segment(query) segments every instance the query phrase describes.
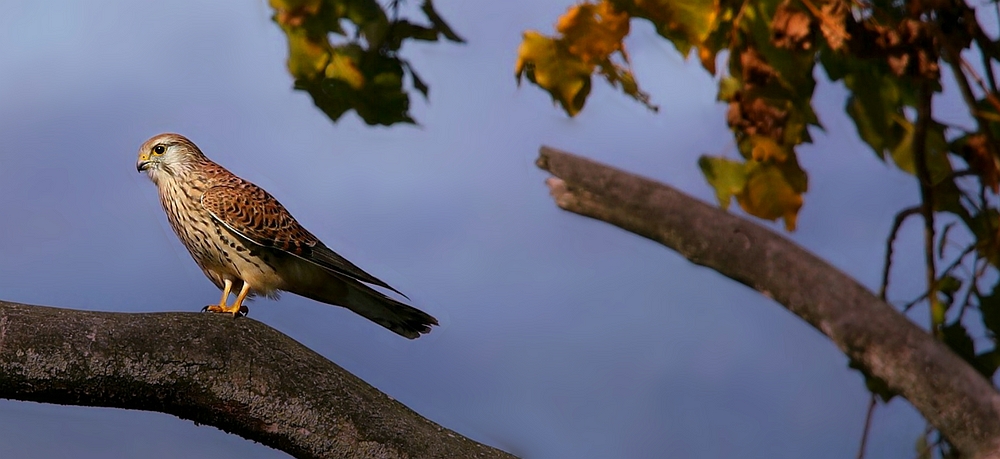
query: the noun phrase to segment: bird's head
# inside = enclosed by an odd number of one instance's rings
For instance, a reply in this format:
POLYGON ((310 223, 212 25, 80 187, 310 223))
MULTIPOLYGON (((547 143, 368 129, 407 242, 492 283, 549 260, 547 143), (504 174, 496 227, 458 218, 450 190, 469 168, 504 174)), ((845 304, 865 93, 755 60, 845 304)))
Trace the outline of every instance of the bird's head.
POLYGON ((138 153, 137 170, 141 172, 145 171, 155 183, 164 175, 173 177, 185 173, 198 163, 206 159, 198 147, 182 135, 170 133, 163 133, 155 136, 146 141, 140 148, 138 153))

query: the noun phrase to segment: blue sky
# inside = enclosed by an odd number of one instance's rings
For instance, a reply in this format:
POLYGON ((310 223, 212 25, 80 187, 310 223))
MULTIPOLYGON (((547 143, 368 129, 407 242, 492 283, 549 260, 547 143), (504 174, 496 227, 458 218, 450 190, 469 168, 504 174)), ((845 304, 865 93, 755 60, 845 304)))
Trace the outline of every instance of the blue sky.
MULTIPOLYGON (((0 299, 82 309, 137 312, 198 310, 219 295, 171 233, 150 182, 134 170, 137 147, 153 134, 172 130, 190 137, 209 157, 276 195, 304 225, 342 255, 403 291, 443 325, 419 340, 407 341, 352 313, 291 295, 251 303, 251 316, 288 334, 430 419, 482 442, 531 458, 776 457, 844 458, 855 454, 868 399, 861 378, 826 338, 773 302, 648 240, 555 208, 543 183, 546 176, 533 165, 540 144, 552 145, 656 178, 710 202, 715 198, 696 167, 700 153, 736 155, 712 78, 638 21, 627 44, 640 82, 662 109, 656 115, 597 82, 583 114, 569 120, 539 88, 514 86, 513 63, 523 29, 547 32, 571 1, 435 2, 436 7, 469 44, 408 44, 403 50, 431 88, 430 102, 414 99, 413 113, 421 126, 367 127, 351 114, 334 125, 290 86, 284 39, 265 1, 41 2, 13 0, 0 17, 0 275, 0 299)), ((819 84, 815 103, 827 132, 816 131, 816 144, 800 148, 800 162, 810 174, 810 188, 794 239, 872 288, 878 283, 891 214, 919 199, 913 179, 881 163, 858 139, 842 108, 845 92, 839 85, 819 84)), ((0 458, 211 457, 280 458, 284 453, 164 414, 0 401, 0 458)), ((905 401, 898 400, 876 411, 869 457, 908 457, 925 423, 905 401)), ((904 227, 890 297, 906 300, 917 294, 920 276, 919 225, 904 227)), ((949 94, 935 104, 955 104, 949 94)))

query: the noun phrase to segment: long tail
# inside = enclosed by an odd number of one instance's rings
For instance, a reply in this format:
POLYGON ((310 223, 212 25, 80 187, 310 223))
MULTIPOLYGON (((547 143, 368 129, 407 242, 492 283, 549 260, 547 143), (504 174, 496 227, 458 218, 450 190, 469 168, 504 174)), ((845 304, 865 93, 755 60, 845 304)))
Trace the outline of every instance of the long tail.
POLYGON ((345 307, 374 322, 406 338, 414 339, 431 331, 431 326, 439 325, 436 319, 420 310, 393 299, 359 282, 331 273, 325 282, 314 282, 309 285, 288 289, 293 293, 321 302, 345 307))

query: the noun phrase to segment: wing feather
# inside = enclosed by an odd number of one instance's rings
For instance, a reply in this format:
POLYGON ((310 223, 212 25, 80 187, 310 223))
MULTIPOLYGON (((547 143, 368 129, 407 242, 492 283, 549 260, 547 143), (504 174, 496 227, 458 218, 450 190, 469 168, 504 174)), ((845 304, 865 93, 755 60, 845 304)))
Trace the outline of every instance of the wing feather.
POLYGON ((217 186, 209 188, 201 197, 201 203, 214 219, 242 237, 261 246, 280 250, 315 264, 330 271, 367 283, 383 287, 405 296, 379 279, 369 274, 324 245, 320 240, 296 221, 280 202, 263 189, 249 182, 243 181, 233 186, 217 186))

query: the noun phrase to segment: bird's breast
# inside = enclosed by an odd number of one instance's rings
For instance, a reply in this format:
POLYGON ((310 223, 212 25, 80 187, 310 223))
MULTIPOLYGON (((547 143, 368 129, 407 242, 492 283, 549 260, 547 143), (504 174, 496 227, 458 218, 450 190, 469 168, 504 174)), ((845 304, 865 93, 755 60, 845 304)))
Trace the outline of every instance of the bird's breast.
POLYGON ((207 185, 195 181, 187 184, 170 184, 160 187, 161 202, 173 230, 199 266, 217 286, 221 286, 225 279, 241 280, 251 285, 253 291, 258 294, 273 295, 276 290, 283 288, 284 283, 276 268, 281 254, 252 243, 234 233, 216 220, 201 204, 201 195, 208 189, 207 185))

